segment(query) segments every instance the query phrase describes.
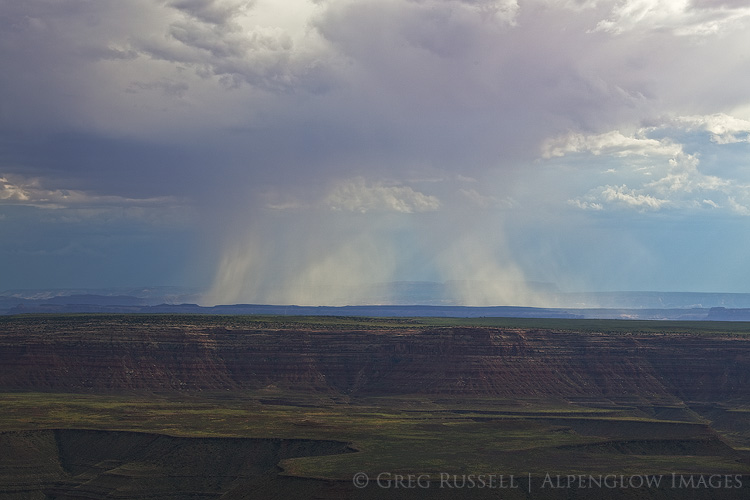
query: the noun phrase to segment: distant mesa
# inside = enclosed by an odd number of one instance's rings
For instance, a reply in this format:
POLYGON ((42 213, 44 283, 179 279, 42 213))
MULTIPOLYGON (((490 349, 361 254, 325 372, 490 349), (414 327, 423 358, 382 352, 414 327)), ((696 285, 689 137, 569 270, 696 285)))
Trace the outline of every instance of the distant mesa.
POLYGON ((750 308, 744 308, 730 309, 722 307, 714 307, 710 309, 706 319, 713 321, 750 321, 750 308))
POLYGON ((365 320, 338 321, 336 328, 313 322, 266 323, 244 318, 170 316, 163 318, 108 316, 96 321, 84 315, 41 318, 7 317, 0 322, 0 391, 73 392, 254 391, 270 387, 347 396, 390 396, 402 394, 451 394, 507 397, 578 398, 714 402, 748 397, 750 366, 747 343, 722 334, 692 335, 680 329, 655 333, 633 331, 627 335, 604 331, 573 331, 540 328, 461 326, 444 327, 406 321, 395 329, 365 320))
POLYGON ((342 306, 306 306, 253 303, 206 306, 197 305, 202 295, 195 290, 172 287, 154 288, 95 290, 17 290, 0 292, 0 315, 27 314, 103 313, 176 314, 205 314, 240 315, 251 314, 397 317, 412 316, 441 317, 504 317, 669 320, 750 321, 750 294, 742 293, 656 292, 610 292, 574 293, 559 292, 553 285, 534 283, 533 287, 544 299, 546 307, 494 306, 466 306, 452 303, 447 297, 447 283, 422 282, 396 282, 371 285, 363 296, 373 298, 365 303, 342 306))

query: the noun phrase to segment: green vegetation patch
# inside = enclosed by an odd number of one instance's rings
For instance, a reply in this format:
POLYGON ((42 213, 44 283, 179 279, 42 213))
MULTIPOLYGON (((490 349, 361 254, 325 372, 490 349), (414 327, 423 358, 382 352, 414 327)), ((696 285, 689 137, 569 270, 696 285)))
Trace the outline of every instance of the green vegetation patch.
POLYGON ((540 405, 538 413, 528 402, 519 414, 519 402, 494 399, 451 402, 450 398, 435 399, 422 396, 337 402, 326 396, 280 391, 262 391, 232 395, 203 395, 177 398, 170 396, 113 396, 42 393, 13 393, 0 395, 0 430, 62 429, 90 429, 147 432, 186 437, 240 437, 327 440, 349 443, 359 453, 284 459, 280 464, 286 475, 345 480, 360 470, 372 475, 384 471, 404 473, 512 473, 516 474, 573 473, 709 473, 750 473, 750 465, 739 461, 743 453, 725 444, 703 424, 657 420, 625 412, 570 404, 540 405))

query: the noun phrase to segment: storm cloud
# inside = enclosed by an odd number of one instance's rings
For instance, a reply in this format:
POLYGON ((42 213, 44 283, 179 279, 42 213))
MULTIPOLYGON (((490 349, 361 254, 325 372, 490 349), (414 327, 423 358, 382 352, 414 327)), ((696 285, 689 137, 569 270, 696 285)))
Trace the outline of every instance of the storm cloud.
POLYGON ((24 276, 44 258, 45 268, 68 266, 68 272, 34 277, 33 286, 59 287, 130 284, 137 280, 205 288, 207 302, 352 303, 368 299, 351 291, 363 284, 398 281, 447 281, 455 284, 454 302, 469 304, 541 304, 526 282, 548 282, 564 290, 644 289, 742 291, 750 272, 740 256, 750 212, 750 100, 746 89, 750 71, 750 6, 731 0, 253 0, 73 0, 65 2, 0 0, 0 132, 0 254, 12 257, 0 289, 32 286, 24 276), (109 257, 113 242, 138 234, 129 258, 109 257), (80 257, 56 261, 50 255, 61 248, 80 257), (55 232, 54 240, 45 237, 51 224, 68 229, 55 232), (87 262, 98 266, 97 279, 85 267, 87 262), (163 273, 153 269, 174 255, 163 273), (706 235, 723 234, 709 246, 706 235))

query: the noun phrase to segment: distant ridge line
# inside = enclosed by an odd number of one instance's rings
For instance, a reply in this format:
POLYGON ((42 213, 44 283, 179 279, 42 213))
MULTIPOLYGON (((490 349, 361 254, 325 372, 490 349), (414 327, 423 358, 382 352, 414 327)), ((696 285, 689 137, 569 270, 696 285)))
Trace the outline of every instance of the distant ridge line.
POLYGON ((472 306, 441 303, 421 302, 418 296, 410 297, 414 302, 383 303, 379 301, 357 305, 329 306, 311 306, 250 303, 203 306, 197 304, 201 299, 199 294, 182 294, 170 289, 166 295, 159 290, 134 290, 132 294, 124 294, 122 290, 100 291, 88 290, 72 293, 50 290, 9 291, 0 293, 0 315, 33 314, 99 313, 243 315, 279 315, 399 317, 504 317, 539 318, 727 321, 750 321, 750 293, 684 292, 618 292, 562 293, 552 296, 545 307, 499 305, 495 306, 472 306))
POLYGON ((580 319, 584 316, 561 309, 512 306, 444 306, 418 305, 372 305, 350 306, 308 306, 284 305, 243 304, 208 306, 202 306, 195 304, 163 304, 152 306, 100 304, 82 304, 41 303, 37 304, 23 304, 10 308, 5 314, 74 313, 124 313, 147 314, 197 314, 220 315, 278 315, 301 316, 361 316, 384 317, 407 317, 411 316, 434 317, 511 317, 580 319))

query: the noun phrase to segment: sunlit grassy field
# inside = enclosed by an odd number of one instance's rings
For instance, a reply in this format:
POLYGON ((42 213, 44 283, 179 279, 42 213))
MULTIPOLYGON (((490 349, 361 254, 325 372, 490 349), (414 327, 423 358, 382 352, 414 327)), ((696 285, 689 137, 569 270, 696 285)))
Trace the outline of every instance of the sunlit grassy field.
MULTIPOLYGON (((681 420, 652 418, 639 408, 542 401, 465 400, 436 399, 423 396, 350 400, 270 390, 251 394, 214 395, 210 394, 177 398, 172 395, 132 396, 32 393, 0 394, 0 429, 7 430, 55 429, 60 428, 138 431, 189 437, 240 437, 330 440, 347 442, 358 454, 288 459, 281 464, 286 474, 319 478, 344 479, 359 471, 374 473, 381 471, 432 473, 490 473, 501 471, 517 474, 560 473, 565 474, 665 472, 702 473, 750 473, 750 464, 738 462, 725 436, 724 443, 707 429, 705 419, 685 408, 674 408, 672 414, 681 420)), ((747 412, 747 407, 733 410, 747 412)))

